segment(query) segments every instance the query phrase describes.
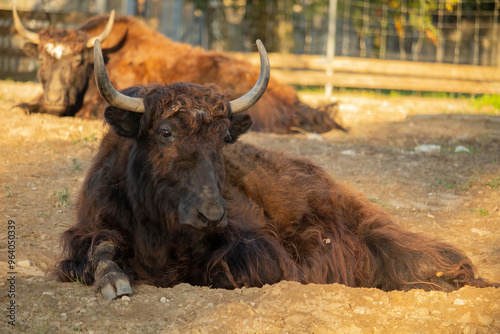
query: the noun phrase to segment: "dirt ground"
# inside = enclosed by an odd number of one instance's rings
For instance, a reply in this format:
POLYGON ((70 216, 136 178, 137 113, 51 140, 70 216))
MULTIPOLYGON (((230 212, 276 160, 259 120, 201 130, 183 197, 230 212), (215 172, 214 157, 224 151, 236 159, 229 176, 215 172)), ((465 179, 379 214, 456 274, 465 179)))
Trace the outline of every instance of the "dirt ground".
MULTIPOLYGON (((191 286, 184 284, 169 288, 136 285, 132 296, 109 302, 89 288, 76 283, 56 283, 44 274, 56 261, 60 251, 58 236, 76 220, 72 204, 98 146, 104 128, 101 122, 41 115, 28 116, 10 108, 16 103, 28 100, 41 90, 37 84, 0 82, 0 277, 1 333, 216 333, 500 333, 500 289, 466 287, 452 293, 413 290, 409 292, 385 292, 375 289, 350 288, 340 285, 301 285, 290 281, 260 288, 244 288, 230 291, 191 286), (8 220, 14 221, 16 239, 14 275, 8 267, 8 220), (16 326, 8 325, 9 317, 15 313, 16 326), (8 309, 12 299, 16 302, 14 312, 8 309), (13 289, 16 297, 10 298, 7 293, 13 289), (15 284, 6 280, 15 276, 15 284)), ((320 136, 301 133, 284 135, 250 133, 242 137, 244 141, 306 157, 321 165, 338 180, 349 184, 386 209, 404 226, 410 230, 441 238, 463 249, 476 264, 479 276, 500 283, 500 112, 488 107, 478 110, 468 100, 428 99, 412 97, 372 97, 365 95, 339 95, 340 114, 344 124, 352 129, 348 134, 335 131, 320 136), (436 152, 417 152, 422 144, 441 145, 436 152), (468 152, 454 152, 460 146, 468 152)), ((321 103, 321 96, 304 94, 302 98, 310 103, 321 103)))

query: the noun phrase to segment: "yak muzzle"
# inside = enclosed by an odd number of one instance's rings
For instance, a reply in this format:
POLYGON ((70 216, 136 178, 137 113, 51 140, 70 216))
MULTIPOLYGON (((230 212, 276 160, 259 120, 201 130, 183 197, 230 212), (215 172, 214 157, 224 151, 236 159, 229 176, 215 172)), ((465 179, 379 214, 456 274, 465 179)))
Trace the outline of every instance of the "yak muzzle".
POLYGON ((225 227, 227 224, 226 208, 227 208, 225 200, 215 191, 208 187, 203 187, 202 192, 190 200, 179 206, 179 223, 193 226, 195 228, 202 230, 211 230, 225 227))

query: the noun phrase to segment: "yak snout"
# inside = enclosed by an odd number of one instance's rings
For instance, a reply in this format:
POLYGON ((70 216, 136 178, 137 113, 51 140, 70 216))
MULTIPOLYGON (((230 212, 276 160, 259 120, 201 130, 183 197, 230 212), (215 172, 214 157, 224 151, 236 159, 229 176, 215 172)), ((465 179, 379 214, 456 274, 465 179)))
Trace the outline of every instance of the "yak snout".
POLYGON ((181 202, 179 206, 179 224, 190 225, 200 230, 211 230, 227 226, 226 207, 226 201, 217 193, 208 188, 204 188, 201 193, 192 196, 189 200, 181 202))
POLYGON ((188 183, 189 184, 187 194, 183 197, 179 206, 179 223, 192 226, 201 230, 210 230, 220 228, 227 226, 227 222, 226 211, 227 207, 226 202, 222 196, 216 181, 215 170, 213 163, 208 159, 201 159, 190 175, 188 183))
POLYGON ((68 88, 65 84, 63 78, 64 73, 61 73, 61 69, 56 69, 53 73, 51 73, 47 80, 44 84, 44 93, 43 104, 48 113, 54 114, 58 114, 66 109, 67 105, 67 101, 66 96, 68 88))
POLYGON ((224 199, 218 194, 213 191, 208 187, 204 187, 203 191, 200 195, 201 203, 200 207, 197 209, 200 217, 201 228, 206 228, 211 229, 216 228, 223 227, 227 225, 226 213, 226 203, 224 199))

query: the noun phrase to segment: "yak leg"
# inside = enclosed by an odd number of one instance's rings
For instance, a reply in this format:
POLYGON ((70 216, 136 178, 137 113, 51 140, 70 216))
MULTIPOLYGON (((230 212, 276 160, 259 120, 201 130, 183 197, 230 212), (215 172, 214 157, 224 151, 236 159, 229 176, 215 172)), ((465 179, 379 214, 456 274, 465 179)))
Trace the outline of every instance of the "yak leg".
POLYGON ((100 243, 93 249, 92 247, 89 251, 89 258, 94 274, 95 281, 94 286, 95 291, 99 291, 106 299, 111 300, 124 295, 129 295, 133 293, 127 276, 113 260, 116 253, 116 247, 111 241, 105 241, 100 243))

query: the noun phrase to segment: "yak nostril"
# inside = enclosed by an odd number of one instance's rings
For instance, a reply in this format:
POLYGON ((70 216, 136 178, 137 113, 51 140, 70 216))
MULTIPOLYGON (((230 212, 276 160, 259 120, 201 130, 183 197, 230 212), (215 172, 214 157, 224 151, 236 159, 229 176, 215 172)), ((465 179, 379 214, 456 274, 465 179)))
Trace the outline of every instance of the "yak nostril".
POLYGON ((198 211, 200 220, 206 225, 206 228, 210 229, 219 227, 223 227, 227 225, 226 216, 226 209, 225 205, 219 204, 213 204, 209 205, 203 205, 198 211))
POLYGON ((207 225, 211 225, 215 226, 225 218, 225 210, 224 208, 218 209, 219 208, 215 209, 216 208, 209 210, 200 210, 198 211, 201 218, 207 222, 207 225))

